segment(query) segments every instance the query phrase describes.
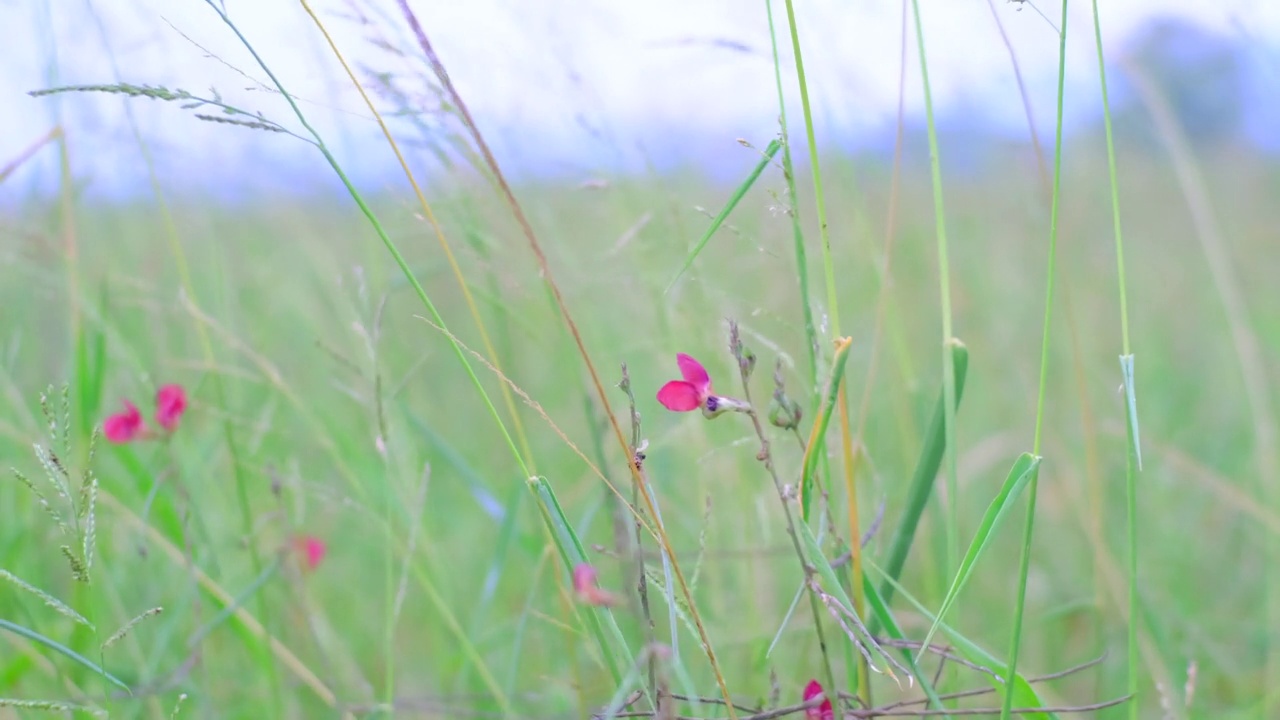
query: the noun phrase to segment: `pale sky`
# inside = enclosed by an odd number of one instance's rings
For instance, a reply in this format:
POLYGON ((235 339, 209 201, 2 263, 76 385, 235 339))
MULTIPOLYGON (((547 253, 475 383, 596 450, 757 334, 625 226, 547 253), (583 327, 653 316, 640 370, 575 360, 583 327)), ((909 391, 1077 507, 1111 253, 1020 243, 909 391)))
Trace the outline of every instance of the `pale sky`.
MULTIPOLYGON (((736 0, 543 0, 533 3, 493 0, 445 2, 411 1, 460 91, 504 160, 586 177, 595 169, 636 163, 638 142, 656 159, 729 150, 740 136, 762 146, 776 133, 776 99, 764 2, 736 0)), ((77 170, 91 179, 90 191, 111 194, 139 185, 146 178, 121 97, 79 95, 37 100, 24 95, 29 90, 56 84, 127 82, 185 88, 198 95, 215 86, 227 100, 299 128, 280 99, 251 86, 267 78, 204 0, 0 0, 0 167, 52 127, 61 109, 77 170)), ((893 0, 798 0, 797 13, 820 141, 883 126, 896 112, 902 4, 893 0)), ((289 0, 225 0, 232 17, 340 155, 358 177, 377 178, 391 160, 373 122, 297 1, 289 0)), ((282 187, 293 179, 327 172, 309 147, 289 138, 201 122, 175 106, 137 99, 131 105, 141 131, 161 157, 161 174, 169 183, 218 188, 241 180, 282 187)), ((1006 50, 986 0, 920 0, 936 108, 985 106, 993 121, 1017 130, 1024 122, 1006 50)), ((1263 0, 1101 0, 1104 45, 1114 57, 1138 26, 1158 12, 1188 18, 1204 27, 1245 36, 1280 73, 1280 4, 1263 0)), ((1014 46, 1041 123, 1053 118, 1058 36, 1043 16, 1031 8, 996 0, 994 5, 1014 46)), ((348 60, 382 71, 409 67, 368 42, 366 30, 349 18, 348 2, 381 8, 385 19, 375 21, 399 47, 413 51, 391 0, 316 0, 315 5, 348 60)), ((1068 105, 1082 112, 1097 105, 1097 71, 1090 3, 1075 1, 1068 20, 1068 105)), ((53 153, 45 152, 0 189, 0 197, 43 183, 57 170, 53 153)), ((918 113, 923 106, 914 36, 908 36, 907 112, 918 113)), ((794 75, 786 75, 791 117, 798 128, 800 115, 794 75)), ((784 0, 774 0, 775 21, 787 42, 784 0)), ((1036 6, 1057 24, 1062 5, 1041 1, 1036 6)))

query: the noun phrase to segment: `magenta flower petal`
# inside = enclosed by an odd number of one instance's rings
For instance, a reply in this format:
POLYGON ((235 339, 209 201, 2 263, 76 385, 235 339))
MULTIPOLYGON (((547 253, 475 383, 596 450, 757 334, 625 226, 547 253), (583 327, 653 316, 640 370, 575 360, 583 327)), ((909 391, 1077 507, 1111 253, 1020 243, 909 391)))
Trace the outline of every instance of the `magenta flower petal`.
POLYGON ((302 535, 294 538, 294 546, 308 570, 315 570, 324 559, 327 553, 327 544, 321 539, 312 535, 302 535))
POLYGON ((659 391, 657 395, 658 401, 669 410, 680 412, 690 411, 698 409, 701 404, 701 397, 697 388, 691 382, 674 380, 665 384, 659 391))
POLYGON ((140 412, 134 404, 126 400, 124 404, 124 410, 105 419, 103 426, 103 434, 110 443, 127 443, 137 438, 144 431, 144 423, 140 412))
POLYGON ((574 589, 580 600, 586 604, 598 606, 609 606, 615 604, 616 598, 610 593, 600 588, 597 581, 597 574, 595 568, 587 563, 580 563, 573 567, 572 577, 574 589))
MULTIPOLYGON (((834 712, 832 704, 829 698, 824 700, 818 707, 805 708, 805 717, 815 720, 833 720, 834 716, 834 712)), ((824 691, 820 683, 816 680, 811 680, 805 688, 803 698, 805 702, 812 700, 820 695, 824 695, 824 691)))
POLYGON ((162 387, 158 390, 156 398, 156 422, 167 431, 173 431, 176 427, 187 406, 187 400, 184 388, 177 384, 170 384, 162 387))
POLYGON ((685 353, 677 353, 677 361, 682 377, 698 391, 701 396, 709 392, 711 383, 708 373, 702 365, 695 359, 685 353))

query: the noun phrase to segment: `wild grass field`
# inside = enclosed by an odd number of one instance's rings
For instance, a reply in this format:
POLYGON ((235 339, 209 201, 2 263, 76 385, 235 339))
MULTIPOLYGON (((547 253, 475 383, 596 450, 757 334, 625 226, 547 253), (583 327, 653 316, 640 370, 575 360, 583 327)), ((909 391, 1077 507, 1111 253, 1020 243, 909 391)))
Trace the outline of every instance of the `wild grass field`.
MULTIPOLYGON (((123 718, 824 717, 803 691, 815 679, 843 715, 1262 718, 1276 705, 1276 556, 1280 308, 1273 288, 1280 168, 1236 143, 1192 147, 1156 106, 1147 147, 1116 147, 1114 196, 1103 134, 1066 136, 1055 184, 1054 137, 1043 138, 1044 167, 1029 144, 997 149, 973 170, 932 174, 925 134, 912 129, 901 159, 830 153, 820 156, 817 193, 809 155, 792 156, 793 199, 780 151, 747 183, 770 138, 740 152, 740 184, 715 182, 698 170, 511 185, 526 228, 485 162, 422 191, 357 188, 368 215, 348 196, 227 203, 169 196, 112 205, 80 201, 70 175, 61 194, 0 216, 0 454, 15 471, 0 486, 0 718, 95 712, 123 718), (677 352, 701 361, 714 393, 755 407, 714 416, 664 409, 658 389, 679 376, 677 352), (944 414, 944 316, 964 349, 955 417, 944 414), (1131 454, 1122 353, 1133 353, 1142 469, 1131 454), (150 433, 113 443, 101 434, 130 401, 150 433), (187 401, 165 430, 155 415, 158 388, 181 385, 187 401), (1118 278, 1112 197, 1121 199, 1125 277, 1118 278), (681 266, 741 188, 746 191, 682 274, 681 266), (961 568, 971 570, 934 634, 933 622, 961 568), (937 193, 944 199, 947 262, 939 262, 937 193), (583 562, 597 570, 600 593, 574 581, 583 562), (1004 692, 1014 636, 1020 681, 1004 692), (884 573, 896 551, 908 551, 895 584, 884 573), (836 560, 865 532, 854 562, 836 560), (1130 645, 1130 590, 1139 611, 1130 645), (773 408, 777 376, 789 401, 773 408)), ((805 112, 788 106, 789 137, 805 133, 805 112)), ((181 114, 175 105, 146 104, 137 112, 181 114)), ((55 153, 74 136, 61 135, 38 152, 55 153)), ((780 3, 778 42, 791 43, 780 3)))

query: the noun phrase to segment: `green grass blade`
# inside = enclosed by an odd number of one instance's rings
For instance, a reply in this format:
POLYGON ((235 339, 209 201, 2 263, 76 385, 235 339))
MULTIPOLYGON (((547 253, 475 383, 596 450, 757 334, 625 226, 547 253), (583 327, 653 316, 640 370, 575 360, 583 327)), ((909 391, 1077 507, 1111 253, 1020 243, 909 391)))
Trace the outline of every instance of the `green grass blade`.
POLYGON ((825 456, 825 435, 837 402, 839 388, 843 378, 850 347, 852 343, 845 338, 837 343, 837 348, 833 361, 831 377, 828 383, 826 400, 821 414, 815 422, 805 452, 801 482, 800 500, 803 522, 807 525, 810 517, 814 480, 819 458, 825 456))
POLYGON ((199 647, 206 637, 229 620, 257 594, 258 590, 264 586, 269 579, 275 575, 280 566, 280 561, 278 557, 274 562, 267 565, 256 578, 206 623, 195 632, 188 640, 188 647, 194 648, 199 647))
MULTIPOLYGON (((1112 118, 1110 108, 1105 59, 1098 2, 1092 0, 1095 45, 1097 52, 1111 201, 1116 261, 1122 350, 1121 361, 1126 400, 1128 456, 1126 464, 1126 506, 1128 545, 1128 571, 1127 585, 1129 616, 1127 635, 1127 657, 1128 691, 1136 697, 1138 692, 1138 653, 1137 628, 1138 583, 1137 494, 1136 474, 1142 467, 1134 375, 1134 359, 1130 344, 1129 321, 1119 187, 1112 118)), ((1138 720, 1139 705, 1136 701, 1131 704, 1129 715, 1132 720, 1138 720)))
MULTIPOLYGON (((956 651, 969 662, 992 671, 1005 665, 1001 660, 936 617, 920 602, 896 581, 888 577, 884 570, 871 561, 866 565, 881 574, 885 581, 890 583, 921 615, 933 622, 949 637, 956 651)), ((1040 698, 1028 680, 1020 674, 1014 676, 1012 692, 1018 707, 1027 708, 1044 707, 1045 703, 1040 698)), ((1000 678, 984 671, 983 676, 998 692, 1005 690, 1005 684, 1000 678)), ((1021 716, 1033 720, 1056 720, 1055 713, 1029 713, 1021 716)))
MULTIPOLYGON (((889 637, 896 640, 903 640, 907 639, 897 623, 885 600, 876 589, 868 576, 864 574, 863 578, 864 595, 871 610, 875 617, 884 628, 889 637)), ((937 694, 930 677, 921 671, 909 649, 904 647, 901 651, 902 658, 920 686, 933 705, 940 710, 945 707, 937 694)), ((949 714, 943 716, 949 718, 949 714)))
POLYGON ((943 341, 943 386, 947 401, 944 405, 946 444, 945 450, 948 463, 947 483, 949 507, 946 516, 946 529, 948 569, 955 569, 959 543, 958 490, 957 486, 958 466, 958 451, 955 433, 955 410, 957 403, 954 381, 955 373, 952 340, 953 315, 951 305, 950 272, 939 144, 931 91, 923 26, 918 0, 912 0, 912 7, 925 106, 935 220, 935 231, 938 261, 943 341))
MULTIPOLYGON (((858 618, 854 604, 840 582, 840 579, 821 550, 821 545, 807 523, 800 523, 798 531, 801 536, 801 544, 804 550, 808 564, 816 570, 821 579, 826 592, 844 606, 844 610, 858 618)), ((887 658, 887 654, 869 632, 859 639, 867 648, 875 653, 887 658)), ((864 626, 866 622, 859 616, 864 626)))
POLYGON ((831 254, 829 228, 819 160, 819 151, 817 146, 810 100, 798 27, 795 16, 793 0, 784 0, 788 21, 805 129, 812 180, 815 193, 815 210, 818 223, 827 297, 827 312, 830 316, 832 333, 837 338, 841 336, 841 329, 833 259, 831 254))
POLYGON ((987 547, 993 535, 1020 495, 1022 491, 1037 473, 1042 458, 1024 452, 1013 464, 999 492, 990 504, 960 565, 935 619, 923 642, 923 646, 928 646, 942 620, 971 575, 975 564, 987 547))
POLYGON ((1126 407, 1127 430, 1138 471, 1142 470, 1142 460, 1135 384, 1134 357, 1131 353, 1120 357, 1123 378, 1126 407))
POLYGON ((809 381, 811 389, 811 401, 816 402, 818 393, 818 373, 817 356, 819 349, 816 325, 814 321, 809 282, 808 265, 798 203, 798 197, 791 153, 791 148, 776 31, 772 11, 772 0, 765 0, 770 36, 776 88, 777 88, 782 149, 782 163, 786 184, 792 228, 793 248, 796 259, 799 292, 805 326, 806 349, 809 362, 809 381))
MULTIPOLYGON (((1048 251, 1045 285, 1045 298, 1038 388, 1032 453, 1039 458, 1044 423, 1050 356, 1051 321, 1056 275, 1056 253, 1059 235, 1063 157, 1065 87, 1068 11, 1069 1, 1063 0, 1059 32, 1059 49, 1053 181, 1052 186, 1048 251)), ((1032 471, 1027 494, 1027 507, 1019 563, 1019 575, 1013 615, 1013 624, 1008 655, 1007 677, 1015 676, 1021 646, 1027 584, 1036 513, 1038 489, 1038 469, 1032 471)), ((1006 720, 1010 718, 1014 697, 1013 688, 1009 686, 1004 694, 1000 719, 1006 720)))
MULTIPOLYGON (((944 387, 940 393, 913 476, 906 507, 901 521, 895 532, 885 566, 889 577, 895 580, 899 579, 913 543, 918 525, 933 489, 943 458, 947 435, 945 429, 946 414, 944 410, 947 394, 944 387)), ((963 394, 969 357, 967 347, 958 340, 954 340, 954 383, 956 410, 963 394)), ((887 606, 891 602, 894 590, 892 583, 886 582, 881 585, 879 592, 887 606)), ((879 630, 879 617, 873 617, 870 627, 873 633, 879 630)))
POLYGON ((8 631, 44 646, 101 676, 107 681, 132 695, 131 689, 122 681, 94 662, 65 646, 35 631, 0 618, 0 628, 8 631))
POLYGON ((772 160, 782 145, 781 140, 775 139, 769 143, 765 150, 763 156, 749 175, 736 190, 688 255, 680 269, 670 282, 664 292, 669 293, 676 283, 691 266, 714 234, 728 217, 772 160))
MULTIPOLYGON (((576 564, 589 562, 580 539, 568 521, 549 483, 542 477, 529 478, 528 484, 538 501, 540 510, 567 571, 571 573, 576 564)), ((588 628, 598 643, 604 663, 615 683, 621 684, 623 676, 618 656, 620 650, 624 658, 631 656, 626 640, 613 614, 608 608, 594 607, 584 613, 588 628), (613 637, 616 647, 605 638, 602 619, 613 637)))

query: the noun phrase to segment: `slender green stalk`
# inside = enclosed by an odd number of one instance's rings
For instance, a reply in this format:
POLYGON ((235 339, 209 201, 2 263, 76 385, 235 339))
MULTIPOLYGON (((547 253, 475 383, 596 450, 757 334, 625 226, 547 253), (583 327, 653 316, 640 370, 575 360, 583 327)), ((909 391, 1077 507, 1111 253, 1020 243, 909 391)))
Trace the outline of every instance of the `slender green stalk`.
MULTIPOLYGON (((1280 506, 1280 434, 1280 425, 1271 406, 1271 393, 1264 348, 1251 320, 1243 291, 1245 285, 1232 268, 1231 257, 1211 203, 1206 183, 1196 163, 1190 140, 1180 125, 1175 111, 1141 66, 1125 61, 1126 73, 1140 100, 1149 112, 1157 134, 1172 160, 1174 175, 1184 199, 1206 266, 1227 321, 1249 412, 1259 493, 1272 511, 1280 506)), ((1274 569, 1280 560, 1280 547, 1274 537, 1265 544, 1266 569, 1262 590, 1268 598, 1260 626, 1274 630, 1280 623, 1280 575, 1274 569)), ((1269 679, 1280 675, 1280 645, 1272 633, 1265 638, 1266 647, 1263 676, 1269 679)), ((1264 694, 1262 717, 1272 717, 1277 714, 1270 710, 1280 699, 1280 694, 1271 690, 1264 694)), ((1131 432, 1136 425, 1135 414, 1131 406, 1129 421, 1131 432)), ((1136 459, 1141 470, 1141 455, 1136 459)), ((1132 367, 1125 369, 1131 376, 1132 367)))
POLYGON ((793 0, 785 0, 802 106, 812 175, 816 198, 816 210, 823 254, 823 263, 827 293, 828 312, 831 318, 832 336, 837 338, 841 336, 833 262, 831 256, 829 233, 820 168, 812 115, 797 25, 795 18, 793 0))
MULTIPOLYGON (((296 102, 246 38, 218 5, 211 0, 205 0, 237 37, 287 101, 299 121, 312 137, 316 145, 378 235, 421 301, 441 328, 447 328, 446 323, 405 259, 330 151, 319 133, 313 128, 296 102)), ((490 413, 497 423, 509 449, 526 477, 530 476, 530 469, 492 401, 485 390, 458 341, 450 333, 449 341, 490 413)), ((388 637, 386 650, 387 678, 384 690, 386 702, 393 707, 394 692, 393 663, 390 637, 388 637)), ((386 521, 391 532, 392 508, 388 505, 386 521)))
MULTIPOLYGON (((1131 374, 1126 379, 1126 409, 1133 422, 1127 422, 1126 503, 1128 555, 1128 600, 1127 659, 1128 691, 1135 699, 1129 703, 1129 718, 1137 720, 1140 704, 1137 700, 1139 651, 1137 635, 1138 621, 1138 582, 1137 489, 1136 482, 1139 439, 1137 433, 1136 408, 1130 400, 1133 382, 1131 374)), ((1092 0, 1095 42, 1097 51, 1113 218, 1121 328, 1122 352, 1122 370, 1126 362, 1131 369, 1133 361, 1130 339, 1118 179, 1100 20, 1097 0, 1092 0)))
MULTIPOLYGON (((838 347, 843 342, 826 207, 812 112, 794 8, 793 0, 785 0, 788 21, 802 106, 815 197, 828 306, 832 335, 838 347)), ((857 491, 854 473, 854 448, 848 420, 847 391, 841 385, 836 404, 839 411, 845 483, 848 507, 850 545, 854 558, 849 571, 856 576, 861 573, 857 502, 857 491)), ((851 584, 855 597, 854 611, 861 616, 865 614, 860 577, 852 577, 851 584)), ((863 700, 870 701, 869 666, 864 660, 859 677, 863 700)), ((826 485, 830 487, 830 469, 825 454, 822 459, 826 485)), ((797 246, 802 243, 798 217, 794 221, 797 246)), ((814 413, 819 411, 821 399, 816 393, 812 398, 814 413)), ((778 82, 780 106, 784 104, 779 77, 778 82)), ((790 187, 793 204, 795 199, 793 183, 790 187)), ((770 11, 771 40, 772 38, 772 16, 770 11)), ((805 301, 807 311, 808 299, 806 294, 805 301)), ((816 378, 813 389, 817 392, 816 378)), ((776 41, 774 47, 776 67, 776 41)), ((822 423, 824 433, 826 421, 822 423)))
MULTIPOLYGON (((418 280, 394 241, 389 236, 374 213, 325 144, 323 139, 310 123, 295 101, 238 28, 213 0, 205 0, 237 37, 289 104, 295 115, 314 140, 315 144, 377 234, 416 294, 440 327, 447 329, 447 325, 422 285, 418 280)), ((472 382, 480 394, 486 408, 495 420, 513 456, 526 476, 530 475, 527 465, 492 401, 485 390, 459 342, 450 336, 449 341, 472 382)))
POLYGON ((772 13, 772 0, 765 0, 778 98, 783 157, 782 161, 788 196, 788 210, 792 223, 793 245, 796 258, 800 297, 804 320, 811 392, 811 400, 816 401, 819 392, 817 363, 818 337, 811 304, 807 258, 799 210, 799 203, 791 154, 791 148, 776 31, 772 13))
MULTIPOLYGON (((156 170, 151 148, 143 137, 131 103, 125 101, 124 108, 129 126, 142 158, 171 254, 174 259, 182 287, 192 303, 198 304, 199 300, 187 258, 165 193, 156 170)), ((230 416, 224 413, 221 429, 231 468, 241 523, 241 534, 247 539, 253 535, 254 516, 248 494, 249 480, 246 475, 230 416)), ((256 650, 259 665, 265 667, 267 678, 274 690, 272 696, 278 702, 281 697, 281 679, 266 645, 260 643, 256 650)), ((117 60, 110 43, 110 36, 91 2, 87 2, 103 43, 116 81, 120 82, 122 78, 117 60)), ((212 368, 216 363, 212 342, 204 325, 197 322, 196 328, 201 350, 207 365, 212 368)), ((219 408, 228 409, 226 386, 222 374, 214 372, 210 376, 214 397, 219 408)), ((251 565, 255 575, 261 575, 265 568, 257 543, 249 542, 248 547, 251 565)), ((259 595, 256 600, 258 614, 264 625, 271 626, 270 608, 265 596, 259 595)), ((278 704, 277 711, 283 711, 278 704)))
MULTIPOLYGON (((1032 454, 1039 459, 1041 444, 1049 359, 1049 348, 1059 222, 1063 135, 1063 116, 1065 85, 1065 61, 1067 32, 1068 2, 1064 0, 1059 34, 1059 58, 1053 182, 1051 196, 1050 235, 1047 268, 1045 309, 1044 314, 1037 407, 1032 454)), ((1008 656, 1006 683, 1001 712, 1001 720, 1008 720, 1013 706, 1017 665, 1020 650, 1028 575, 1033 535, 1038 485, 1039 465, 1035 466, 1027 487, 1028 505, 1024 529, 1019 567, 1019 579, 1013 619, 1014 624, 1008 656)))
POLYGON ((951 342, 953 335, 953 318, 950 294, 950 271, 939 150, 929 77, 922 21, 917 0, 912 0, 913 18, 920 62, 925 103, 935 217, 941 305, 943 342, 942 346, 944 402, 944 429, 947 464, 947 492, 949 507, 946 526, 947 552, 947 574, 954 572, 959 562, 959 545, 958 454, 956 444, 956 397, 954 347, 951 342))
POLYGON ((775 139, 769 143, 755 167, 745 180, 737 188, 719 214, 714 217, 712 222, 687 256, 680 269, 669 283, 664 292, 669 293, 682 276, 688 270, 714 234, 715 234, 770 163, 782 144, 780 140, 775 139))

